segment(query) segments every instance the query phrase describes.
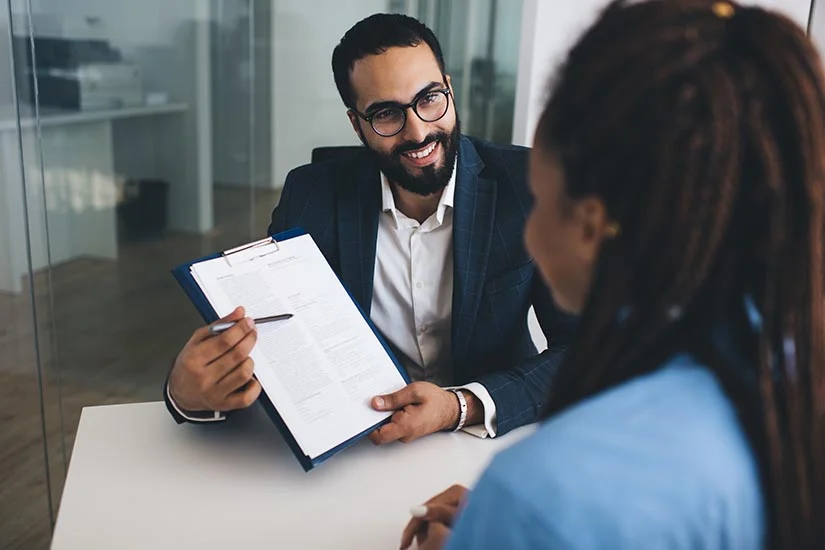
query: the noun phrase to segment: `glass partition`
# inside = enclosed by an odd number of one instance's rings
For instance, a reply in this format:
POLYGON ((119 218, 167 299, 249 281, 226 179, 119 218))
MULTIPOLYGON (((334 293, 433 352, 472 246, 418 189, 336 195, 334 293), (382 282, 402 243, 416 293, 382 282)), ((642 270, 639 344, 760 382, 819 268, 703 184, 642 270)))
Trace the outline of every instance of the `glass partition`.
POLYGON ((60 483, 58 478, 51 483, 48 461, 61 455, 59 422, 54 425, 55 412, 61 410, 53 390, 60 387, 44 368, 51 357, 39 357, 49 334, 41 329, 48 324, 48 302, 43 301, 44 277, 32 278, 32 244, 44 234, 43 219, 29 221, 28 201, 38 197, 27 193, 25 164, 34 157, 33 142, 21 126, 17 110, 12 51, 13 45, 11 6, 7 0, 0 1, 0 225, 0 368, 0 465, 0 545, 16 548, 45 548, 48 544, 53 515, 53 496, 50 488, 60 483), (57 436, 58 446, 46 446, 46 433, 57 436), (48 406, 44 397, 52 401, 48 406))
MULTIPOLYGON (((246 65, 246 80, 230 98, 213 92, 213 83, 237 79, 236 69, 251 59, 258 29, 250 24, 245 44, 225 49, 221 31, 236 21, 205 1, 49 0, 4 3, 4 43, 0 103, 0 187, 7 216, 0 217, 0 309, 4 311, 1 345, 3 389, 12 395, 1 403, 5 413, 12 415, 5 432, 18 434, 12 444, 19 457, 3 469, 11 481, 3 480, 3 502, 27 503, 0 517, 0 540, 26 548, 46 548, 55 518, 71 450, 83 407, 161 399, 165 376, 179 348, 202 321, 168 272, 178 263, 243 242, 265 230, 267 216, 257 216, 256 205, 268 212, 277 199, 277 190, 270 188, 254 193, 254 156, 237 154, 251 151, 258 136, 249 128, 258 111, 249 92, 256 87, 256 67, 246 65), (213 158, 214 112, 225 113, 229 102, 247 113, 234 132, 249 137, 224 156, 213 158), (225 181, 214 178, 216 161, 228 158, 236 162, 225 181)), ((250 1, 222 3, 251 20, 250 1)))

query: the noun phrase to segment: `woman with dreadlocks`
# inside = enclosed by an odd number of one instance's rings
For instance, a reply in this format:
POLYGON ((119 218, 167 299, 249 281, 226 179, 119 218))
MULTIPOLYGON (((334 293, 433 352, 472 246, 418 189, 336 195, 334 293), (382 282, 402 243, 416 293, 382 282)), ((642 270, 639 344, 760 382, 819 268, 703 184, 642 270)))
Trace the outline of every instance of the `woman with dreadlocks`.
POLYGON ((559 305, 582 316, 580 328, 557 377, 545 423, 532 435, 496 457, 471 494, 456 486, 417 509, 403 537, 402 548, 416 539, 424 548, 523 549, 546 548, 825 549, 825 310, 823 248, 825 233, 825 88, 819 57, 803 31, 784 17, 758 8, 708 0, 655 0, 642 3, 613 2, 570 52, 537 128, 530 169, 535 206, 526 230, 526 242, 559 305))

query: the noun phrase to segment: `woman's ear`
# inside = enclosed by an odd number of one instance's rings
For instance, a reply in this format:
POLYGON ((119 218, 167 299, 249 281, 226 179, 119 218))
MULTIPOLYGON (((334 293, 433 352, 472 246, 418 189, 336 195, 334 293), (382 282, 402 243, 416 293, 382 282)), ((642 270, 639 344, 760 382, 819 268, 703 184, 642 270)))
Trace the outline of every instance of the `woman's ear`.
POLYGON ((573 215, 578 227, 577 236, 579 241, 580 255, 590 264, 595 263, 602 243, 604 239, 615 237, 615 230, 616 224, 609 219, 604 202, 596 196, 587 196, 582 199, 576 200, 573 206, 573 215))

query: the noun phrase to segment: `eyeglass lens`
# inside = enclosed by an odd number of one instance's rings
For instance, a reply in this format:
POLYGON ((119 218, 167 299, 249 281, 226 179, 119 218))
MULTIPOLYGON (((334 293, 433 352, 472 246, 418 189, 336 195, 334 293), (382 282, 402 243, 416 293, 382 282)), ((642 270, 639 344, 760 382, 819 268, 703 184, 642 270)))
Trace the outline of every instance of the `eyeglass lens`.
MULTIPOLYGON (((413 108, 419 118, 426 122, 434 122, 445 116, 448 106, 447 94, 442 91, 433 91, 424 95, 417 100, 413 108)), ((393 106, 379 110, 372 117, 371 124, 377 133, 384 136, 394 135, 401 131, 406 121, 406 112, 401 107, 393 106)))

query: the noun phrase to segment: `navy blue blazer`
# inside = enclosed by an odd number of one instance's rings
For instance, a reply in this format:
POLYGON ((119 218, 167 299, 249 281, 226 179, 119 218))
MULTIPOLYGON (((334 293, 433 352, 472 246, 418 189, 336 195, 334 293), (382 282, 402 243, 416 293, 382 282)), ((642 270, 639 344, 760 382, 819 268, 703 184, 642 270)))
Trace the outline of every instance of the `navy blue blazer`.
MULTIPOLYGON (((528 148, 501 146, 463 136, 459 145, 453 218, 454 288, 452 311, 452 349, 455 384, 460 385, 475 381, 485 385, 496 405, 498 435, 536 420, 547 399, 553 377, 576 324, 576 318, 558 311, 523 245, 523 230, 532 202, 527 183, 528 148), (532 303, 550 348, 538 355, 527 328, 527 312, 532 303)), ((271 215, 270 235, 299 226, 311 235, 337 275, 366 313, 371 309, 378 223, 382 200, 379 170, 366 151, 349 156, 302 166, 288 173, 280 202, 271 215)))

